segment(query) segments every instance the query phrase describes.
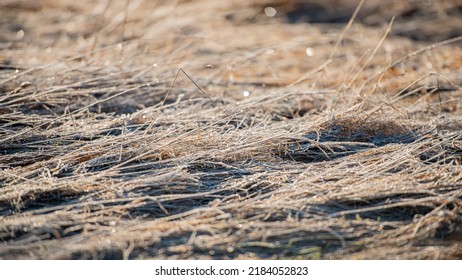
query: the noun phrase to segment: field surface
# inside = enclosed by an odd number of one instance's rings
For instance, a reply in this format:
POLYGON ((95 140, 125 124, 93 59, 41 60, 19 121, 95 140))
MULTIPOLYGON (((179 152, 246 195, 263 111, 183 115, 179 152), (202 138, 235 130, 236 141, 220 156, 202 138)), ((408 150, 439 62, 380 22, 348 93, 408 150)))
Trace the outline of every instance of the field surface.
POLYGON ((339 1, 335 0, 187 1, 0 0, 0 259, 462 259, 462 1, 437 0, 339 1))

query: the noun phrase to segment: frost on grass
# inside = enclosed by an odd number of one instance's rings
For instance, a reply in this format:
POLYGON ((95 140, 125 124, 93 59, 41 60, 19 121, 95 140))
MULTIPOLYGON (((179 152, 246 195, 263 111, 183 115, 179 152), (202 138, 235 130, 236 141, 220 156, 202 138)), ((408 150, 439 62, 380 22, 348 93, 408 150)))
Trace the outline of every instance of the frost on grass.
POLYGON ((460 4, 441 0, 422 12, 420 7, 389 0, 390 9, 375 9, 377 1, 366 1, 352 26, 344 30, 357 4, 346 0, 335 13, 331 1, 263 1, 252 4, 247 1, 201 1, 151 1, 94 3, 87 1, 49 1, 34 5, 19 0, 0 3, 0 241, 0 257, 6 259, 83 259, 144 258, 285 259, 340 259, 345 258, 416 259, 461 258, 462 168, 461 69, 460 38, 441 22, 441 15, 455 27, 460 20, 460 4), (296 17, 318 9, 317 18, 296 17), (433 36, 432 27, 440 25, 446 31, 433 36), (393 28, 387 31, 392 14, 396 16, 393 28), (421 31, 418 38, 412 35, 411 27, 421 31))

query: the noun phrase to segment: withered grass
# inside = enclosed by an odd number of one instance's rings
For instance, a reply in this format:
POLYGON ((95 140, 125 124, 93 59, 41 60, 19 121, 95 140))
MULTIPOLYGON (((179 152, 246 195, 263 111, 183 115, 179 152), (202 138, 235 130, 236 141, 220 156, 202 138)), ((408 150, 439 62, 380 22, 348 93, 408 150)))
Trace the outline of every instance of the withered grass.
MULTIPOLYGON (((3 1, 0 5, 0 168, 0 258, 5 259, 452 259, 462 258, 462 101, 462 39, 451 33, 462 17, 452 14, 462 7, 457 1, 441 1, 426 8, 436 10, 425 18, 405 18, 405 11, 419 8, 419 0, 411 7, 396 1, 385 2, 388 8, 374 9, 380 1, 367 1, 350 28, 341 35, 358 2, 345 0, 342 5, 350 15, 340 23, 317 23, 291 22, 286 17, 294 7, 303 8, 302 1, 66 1, 3 1), (265 6, 276 6, 279 12, 273 19, 264 14, 265 6), (430 33, 439 23, 441 32, 430 33), (392 16, 397 18, 387 32, 392 16), (443 24, 437 15, 445 14, 443 24)), ((333 11, 337 1, 323 1, 333 11)))

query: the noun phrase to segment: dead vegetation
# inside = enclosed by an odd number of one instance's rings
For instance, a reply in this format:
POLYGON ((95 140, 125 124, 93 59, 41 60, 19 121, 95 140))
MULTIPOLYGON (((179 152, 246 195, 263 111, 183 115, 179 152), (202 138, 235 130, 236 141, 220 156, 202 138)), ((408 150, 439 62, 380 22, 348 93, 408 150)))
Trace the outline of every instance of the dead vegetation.
POLYGON ((6 259, 139 259, 150 258, 193 259, 446 259, 461 258, 462 180, 462 70, 460 26, 462 4, 458 1, 365 1, 351 26, 347 25, 359 2, 355 1, 96 1, 1 1, 0 10, 0 257, 6 259), (272 18, 264 13, 269 6, 278 11, 272 18))

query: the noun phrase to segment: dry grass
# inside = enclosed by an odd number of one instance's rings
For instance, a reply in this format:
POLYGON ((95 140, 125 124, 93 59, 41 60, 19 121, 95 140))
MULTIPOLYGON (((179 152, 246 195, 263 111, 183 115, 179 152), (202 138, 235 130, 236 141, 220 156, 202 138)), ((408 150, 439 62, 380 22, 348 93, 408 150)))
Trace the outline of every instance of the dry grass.
POLYGON ((437 259, 462 258, 462 131, 462 60, 460 28, 461 1, 366 1, 352 25, 341 35, 358 1, 130 1, 5 1, 0 2, 0 258, 9 259, 205 258, 226 259, 437 259), (266 17, 264 7, 277 7, 276 17, 266 17), (396 16, 392 29, 386 30, 392 16, 396 16), (303 22, 310 10, 312 24, 303 22))

